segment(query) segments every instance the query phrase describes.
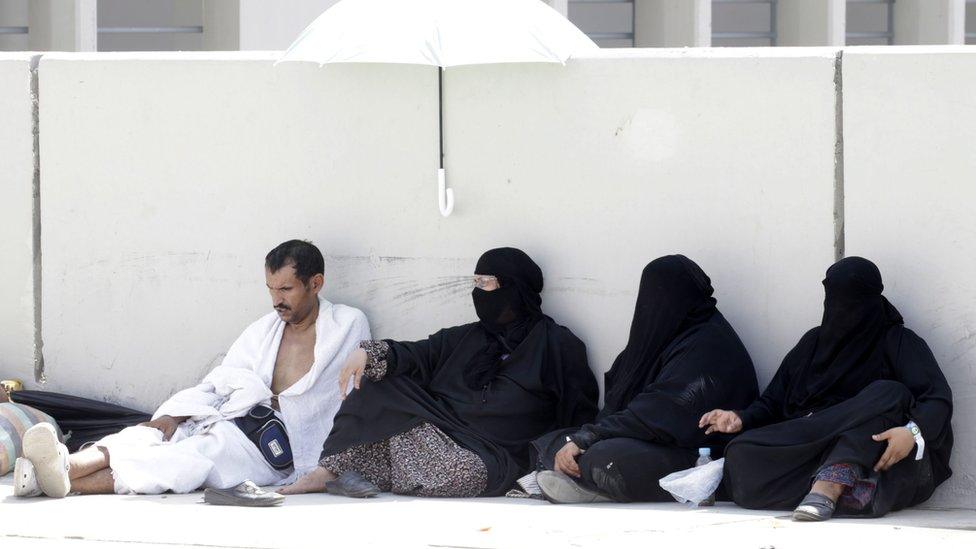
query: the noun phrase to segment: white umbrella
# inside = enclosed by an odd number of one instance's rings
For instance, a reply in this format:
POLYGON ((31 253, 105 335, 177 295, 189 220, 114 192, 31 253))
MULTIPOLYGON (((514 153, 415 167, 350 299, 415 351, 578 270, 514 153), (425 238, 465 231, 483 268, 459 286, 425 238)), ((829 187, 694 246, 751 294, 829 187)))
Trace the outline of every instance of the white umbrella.
MULTIPOLYGON (((439 86, 443 87, 443 68, 464 65, 524 62, 564 63, 571 56, 597 48, 596 44, 564 17, 540 0, 342 0, 324 12, 298 37, 279 61, 307 61, 322 65, 330 63, 395 63, 439 66, 439 86)), ((440 110, 440 167, 438 171, 438 204, 442 215, 449 216, 454 206, 453 190, 447 189, 443 165, 443 101, 440 110)))

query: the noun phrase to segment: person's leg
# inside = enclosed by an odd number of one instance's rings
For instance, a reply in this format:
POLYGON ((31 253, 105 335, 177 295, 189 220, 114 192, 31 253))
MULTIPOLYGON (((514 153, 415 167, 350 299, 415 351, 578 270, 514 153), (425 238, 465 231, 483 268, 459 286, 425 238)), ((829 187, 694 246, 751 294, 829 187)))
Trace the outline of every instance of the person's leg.
POLYGON ((631 502, 674 501, 673 497, 659 485, 659 479, 673 472, 693 467, 698 453, 689 449, 672 447, 629 438, 616 438, 601 441, 590 447, 578 460, 582 476, 581 483, 586 487, 602 492, 618 502, 631 502))
MULTIPOLYGON (((877 484, 881 478, 898 476, 902 469, 885 474, 874 473, 872 469, 886 449, 886 443, 873 440, 872 436, 903 424, 907 408, 911 397, 907 387, 897 382, 889 381, 877 381, 868 386, 852 400, 867 402, 879 411, 876 416, 852 428, 842 432, 824 459, 813 480, 810 493, 822 495, 834 503, 840 512, 859 514, 868 508, 874 498, 877 484)), ((879 514, 887 512, 891 502, 878 506, 879 514)), ((913 488, 913 483, 893 482, 888 484, 906 484, 913 488)))
POLYGON ((71 491, 82 495, 99 494, 115 494, 115 482, 111 469, 103 468, 86 476, 73 478, 71 481, 71 491))
POLYGON ((91 446, 69 456, 69 477, 72 481, 109 468, 110 464, 110 458, 108 450, 106 448, 94 446, 91 446))
POLYGON ((461 447, 438 428, 427 422, 404 433, 395 436, 390 439, 390 453, 392 469, 392 489, 393 493, 431 497, 475 497, 484 492, 487 482, 487 470, 482 460, 474 453, 461 447))
POLYGON ((321 466, 336 478, 348 471, 354 471, 379 488, 383 491, 390 491, 391 487, 390 475, 390 440, 356 446, 337 454, 323 458, 320 462, 321 466))
MULTIPOLYGON (((724 483, 734 501, 740 506, 753 509, 792 509, 810 492, 816 476, 823 466, 838 463, 854 464, 870 468, 883 449, 870 436, 896 424, 904 415, 912 395, 903 384, 891 381, 877 381, 846 401, 811 415, 748 431, 734 439, 726 450, 724 483)), ((819 484, 816 492, 831 498, 844 490, 828 484, 819 484)))
POLYGON ((391 491, 390 457, 389 440, 355 446, 321 459, 318 467, 292 484, 278 489, 278 493, 288 495, 328 491, 327 485, 337 481, 344 473, 351 472, 357 473, 382 491, 391 491))

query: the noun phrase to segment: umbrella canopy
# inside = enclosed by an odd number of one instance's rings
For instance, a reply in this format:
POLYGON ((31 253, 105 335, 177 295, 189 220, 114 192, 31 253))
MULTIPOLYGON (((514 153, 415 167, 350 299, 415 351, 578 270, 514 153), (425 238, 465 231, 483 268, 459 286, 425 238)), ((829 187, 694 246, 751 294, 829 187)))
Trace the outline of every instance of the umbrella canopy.
POLYGON ((439 100, 440 167, 437 172, 438 186, 438 206, 443 216, 448 217, 454 209, 454 190, 447 188, 443 159, 443 69, 452 66, 504 63, 563 63, 573 55, 598 49, 597 45, 563 16, 539 0, 342 0, 327 10, 303 31, 278 62, 297 61, 314 62, 320 65, 335 63, 388 63, 439 66, 439 100))
POLYGON ((524 62, 564 63, 570 56, 599 47, 563 16, 539 0, 342 0, 319 16, 292 44, 280 61, 304 61, 320 63, 400 63, 449 67, 463 65, 524 62))

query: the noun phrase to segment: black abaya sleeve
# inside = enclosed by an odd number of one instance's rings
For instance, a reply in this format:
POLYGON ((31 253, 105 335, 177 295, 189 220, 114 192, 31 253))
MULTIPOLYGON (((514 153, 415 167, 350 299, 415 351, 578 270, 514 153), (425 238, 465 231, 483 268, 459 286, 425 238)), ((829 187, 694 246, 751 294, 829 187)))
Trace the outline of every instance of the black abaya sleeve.
POLYGON ((713 409, 747 402, 756 396, 754 371, 747 355, 737 362, 720 339, 705 337, 678 347, 667 359, 658 377, 631 400, 625 408, 582 427, 571 439, 584 450, 599 440, 619 437, 632 438, 687 448, 707 446, 714 437, 704 435, 704 430, 698 428, 698 421, 704 413, 713 409))
POLYGON ((795 347, 788 352, 774 376, 759 398, 745 409, 736 411, 742 421, 743 431, 764 426, 786 420, 784 413, 789 384, 792 374, 791 365, 798 363, 797 354, 807 353, 816 335, 816 327, 806 333, 800 340, 795 347))
POLYGON ((950 387, 933 354, 924 340, 908 328, 899 327, 890 331, 888 337, 889 352, 894 351, 891 363, 895 379, 907 386, 914 397, 914 401, 909 414, 912 420, 918 425, 925 440, 932 443, 941 440, 949 429, 952 410, 952 395, 950 387))
POLYGON ((551 386, 557 387, 557 422, 559 428, 578 427, 594 419, 598 410, 599 388, 595 377, 588 365, 585 344, 567 329, 561 328, 565 332, 560 340, 558 353, 560 357, 558 364, 550 363, 551 386))
POLYGON ((385 340, 389 345, 390 349, 387 357, 388 367, 387 376, 410 375, 420 386, 425 386, 429 383, 437 369, 449 355, 463 335, 471 325, 465 325, 441 330, 433 334, 426 339, 412 342, 385 340))
POLYGON ((784 361, 760 397, 745 409, 736 411, 742 422, 742 431, 764 426, 781 421, 783 417, 783 412, 789 378, 789 372, 784 361))

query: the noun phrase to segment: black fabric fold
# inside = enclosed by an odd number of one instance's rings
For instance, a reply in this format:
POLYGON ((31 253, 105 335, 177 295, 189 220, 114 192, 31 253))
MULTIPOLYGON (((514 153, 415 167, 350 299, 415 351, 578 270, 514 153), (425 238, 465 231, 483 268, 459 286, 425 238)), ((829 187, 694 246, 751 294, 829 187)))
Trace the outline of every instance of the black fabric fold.
POLYGON ((71 452, 77 451, 84 443, 99 440, 105 436, 116 433, 127 427, 151 420, 150 414, 106 402, 70 395, 44 391, 23 390, 12 393, 11 400, 17 403, 27 405, 42 411, 55 419, 66 438, 65 444, 71 452))

